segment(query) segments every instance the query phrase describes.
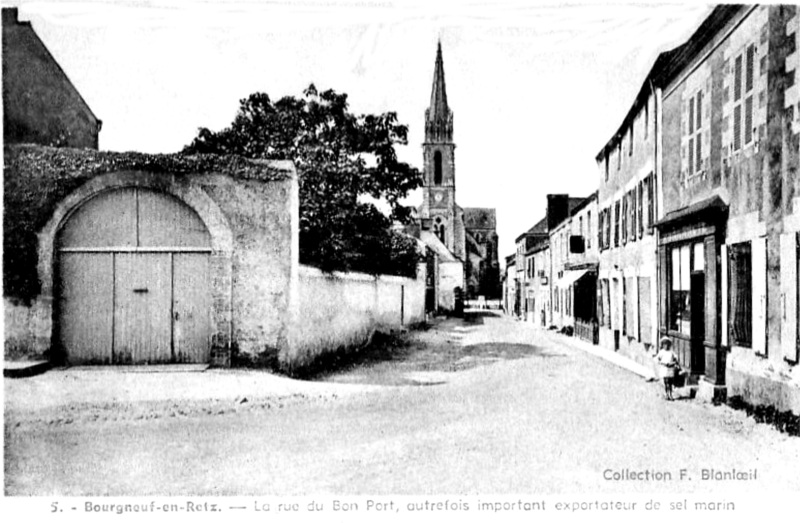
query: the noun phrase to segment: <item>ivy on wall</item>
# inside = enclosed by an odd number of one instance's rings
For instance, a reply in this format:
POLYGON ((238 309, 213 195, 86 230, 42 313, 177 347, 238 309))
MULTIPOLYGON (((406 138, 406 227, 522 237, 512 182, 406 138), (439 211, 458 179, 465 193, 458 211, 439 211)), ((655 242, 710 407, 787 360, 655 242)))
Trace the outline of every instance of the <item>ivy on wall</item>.
POLYGON ((100 175, 120 171, 143 171, 177 177, 195 174, 216 173, 242 179, 281 180, 292 176, 290 164, 269 164, 248 160, 239 156, 206 155, 122 153, 47 147, 31 145, 8 145, 4 147, 3 252, 3 295, 16 303, 28 305, 39 295, 41 288, 37 270, 38 258, 38 243, 37 234, 46 224, 60 201, 89 180, 100 175))

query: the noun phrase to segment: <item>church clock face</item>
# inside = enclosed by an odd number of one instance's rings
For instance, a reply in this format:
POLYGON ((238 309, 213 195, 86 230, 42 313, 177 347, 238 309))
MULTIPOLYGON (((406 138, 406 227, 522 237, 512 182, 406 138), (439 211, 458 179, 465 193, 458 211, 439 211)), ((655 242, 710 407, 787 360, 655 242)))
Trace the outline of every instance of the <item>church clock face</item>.
POLYGON ((441 193, 436 193, 435 192, 434 197, 435 202, 440 203, 443 199, 443 194, 441 193))

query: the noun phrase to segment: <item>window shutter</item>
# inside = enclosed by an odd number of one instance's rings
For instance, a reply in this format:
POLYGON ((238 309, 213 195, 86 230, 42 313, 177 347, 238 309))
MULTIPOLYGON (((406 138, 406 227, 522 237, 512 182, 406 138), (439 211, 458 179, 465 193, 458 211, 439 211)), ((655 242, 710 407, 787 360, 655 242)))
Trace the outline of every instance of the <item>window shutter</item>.
POLYGON ((737 105, 734 109, 734 116, 733 114, 734 122, 734 150, 741 150, 741 105, 737 105))
POLYGON ((697 114, 697 118, 696 129, 700 129, 702 126, 702 90, 697 93, 697 108, 696 110, 697 114))
POLYGON ((694 131, 694 121, 695 117, 694 106, 694 98, 691 98, 689 101, 688 132, 691 135, 694 131))
POLYGON ((752 281, 752 312, 753 316, 752 329, 752 346, 756 354, 767 355, 766 336, 767 283, 766 270, 767 255, 766 250, 766 238, 757 238, 752 241, 752 271, 751 275, 752 281))
POLYGON ((695 163, 696 171, 699 172, 702 170, 702 136, 699 132, 696 138, 696 159, 695 163))
POLYGON ((728 255, 728 246, 724 243, 721 247, 721 263, 720 267, 721 271, 721 306, 722 310, 721 317, 721 345, 726 348, 729 344, 728 335, 728 298, 728 279, 729 264, 728 255))
POLYGON ((740 55, 735 58, 734 75, 734 101, 737 101, 741 99, 742 69, 742 56, 740 55))
POLYGON ((755 49, 754 45, 750 45, 747 48, 746 59, 745 92, 749 92, 753 89, 754 77, 754 67, 755 49))
POLYGON ((745 139, 744 140, 745 144, 749 144, 752 140, 753 120, 753 97, 749 96, 745 101, 744 132, 745 139))
POLYGON ((688 152, 688 170, 687 175, 689 176, 694 173, 694 139, 690 137, 689 141, 688 152))
POLYGON ((705 261, 704 265, 705 273, 705 340, 708 345, 715 346, 718 344, 717 327, 718 314, 717 303, 717 284, 716 241, 713 235, 705 238, 704 255, 705 261))
POLYGON ((667 273, 668 269, 667 250, 666 246, 660 246, 658 252, 658 278, 659 282, 658 289, 658 299, 659 325, 661 330, 665 331, 668 324, 667 296, 669 292, 667 273))
POLYGON ((797 234, 793 232, 780 235, 781 302, 780 306, 782 355, 786 360, 797 363, 798 359, 798 338, 800 334, 798 330, 798 317, 797 313, 798 301, 798 245, 797 234))

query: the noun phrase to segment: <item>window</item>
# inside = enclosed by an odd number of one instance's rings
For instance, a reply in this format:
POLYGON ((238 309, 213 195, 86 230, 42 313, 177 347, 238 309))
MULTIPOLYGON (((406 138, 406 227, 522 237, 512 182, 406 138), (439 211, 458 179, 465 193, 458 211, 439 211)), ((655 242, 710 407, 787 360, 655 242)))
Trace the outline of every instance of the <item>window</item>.
POLYGON ((687 102, 687 112, 686 137, 688 144, 684 156, 686 164, 685 176, 689 177, 702 171, 703 164, 702 157, 702 148, 703 138, 702 134, 703 118, 703 111, 702 107, 703 95, 703 91, 700 90, 689 98, 687 102))
POLYGON ((434 185, 442 185, 442 156, 440 151, 435 151, 434 156, 434 185))
POLYGON ((638 204, 636 188, 635 187, 629 192, 630 198, 629 212, 630 216, 630 224, 629 241, 636 241, 637 231, 637 208, 638 204))
POLYGON ((633 154, 634 146, 634 129, 635 121, 634 121, 630 123, 629 134, 629 149, 628 153, 630 157, 633 154))
POLYGON ((692 251, 689 244, 671 248, 670 270, 669 317, 669 328, 674 331, 690 335, 690 289, 691 257, 692 251))
POLYGON ((644 138, 646 139, 648 138, 649 130, 649 100, 645 103, 644 110, 644 138))
POLYGON ((621 170, 622 156, 622 141, 621 138, 617 148, 617 170, 621 170))
POLYGON ((600 251, 604 250, 604 237, 603 239, 604 231, 604 220, 605 210, 600 210, 598 217, 598 247, 600 251))
POLYGON ((752 301, 751 246, 749 242, 729 246, 729 330, 731 343, 735 345, 750 347, 752 343, 752 301))
POLYGON ((606 154, 604 158, 605 178, 605 182, 609 180, 609 173, 610 159, 608 154, 606 152, 606 154))
POLYGON ((642 239, 643 233, 643 210, 644 204, 643 197, 644 193, 643 188, 644 181, 640 181, 637 188, 638 193, 637 200, 637 211, 638 237, 642 239))
POLYGON ((655 210, 656 201, 655 200, 655 185, 656 181, 654 175, 650 174, 646 179, 648 208, 647 211, 647 220, 648 226, 647 230, 648 234, 652 234, 656 215, 655 210))
POLYGON ((591 248, 591 233, 592 235, 591 226, 591 212, 589 209, 586 216, 587 217, 586 222, 586 236, 585 234, 586 242, 586 248, 587 250, 591 248))
POLYGON ((614 246, 619 248, 620 240, 620 234, 619 230, 620 220, 620 201, 616 201, 614 207, 614 228, 613 232, 614 238, 614 246))
POLYGON ((624 194, 622 200, 622 220, 621 225, 622 241, 623 245, 627 243, 628 235, 628 225, 629 203, 629 194, 624 194))
POLYGON ((745 145, 752 143, 754 138, 754 122, 753 107, 756 48, 754 44, 749 44, 743 53, 735 57, 733 76, 734 100, 733 119, 733 150, 738 151, 745 145))

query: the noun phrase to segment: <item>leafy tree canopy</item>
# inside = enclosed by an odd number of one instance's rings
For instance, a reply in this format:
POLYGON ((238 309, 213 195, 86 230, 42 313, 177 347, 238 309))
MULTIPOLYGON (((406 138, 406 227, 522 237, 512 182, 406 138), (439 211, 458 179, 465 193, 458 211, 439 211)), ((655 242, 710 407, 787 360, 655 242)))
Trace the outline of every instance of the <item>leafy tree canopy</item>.
POLYGON ((318 266, 326 270, 356 270, 365 272, 413 275, 416 268, 415 244, 390 230, 392 219, 407 223, 411 211, 399 201, 422 183, 418 169, 397 160, 395 145, 407 145, 408 127, 398 123, 396 113, 354 115, 349 110, 346 94, 328 90, 319 92, 312 83, 299 97, 288 96, 274 102, 265 93, 255 93, 240 101, 238 113, 230 126, 216 133, 204 127, 183 153, 236 154, 250 158, 294 160, 299 176, 300 198, 300 263, 318 266), (392 216, 386 217, 371 203, 359 198, 366 195, 388 202, 392 216))

